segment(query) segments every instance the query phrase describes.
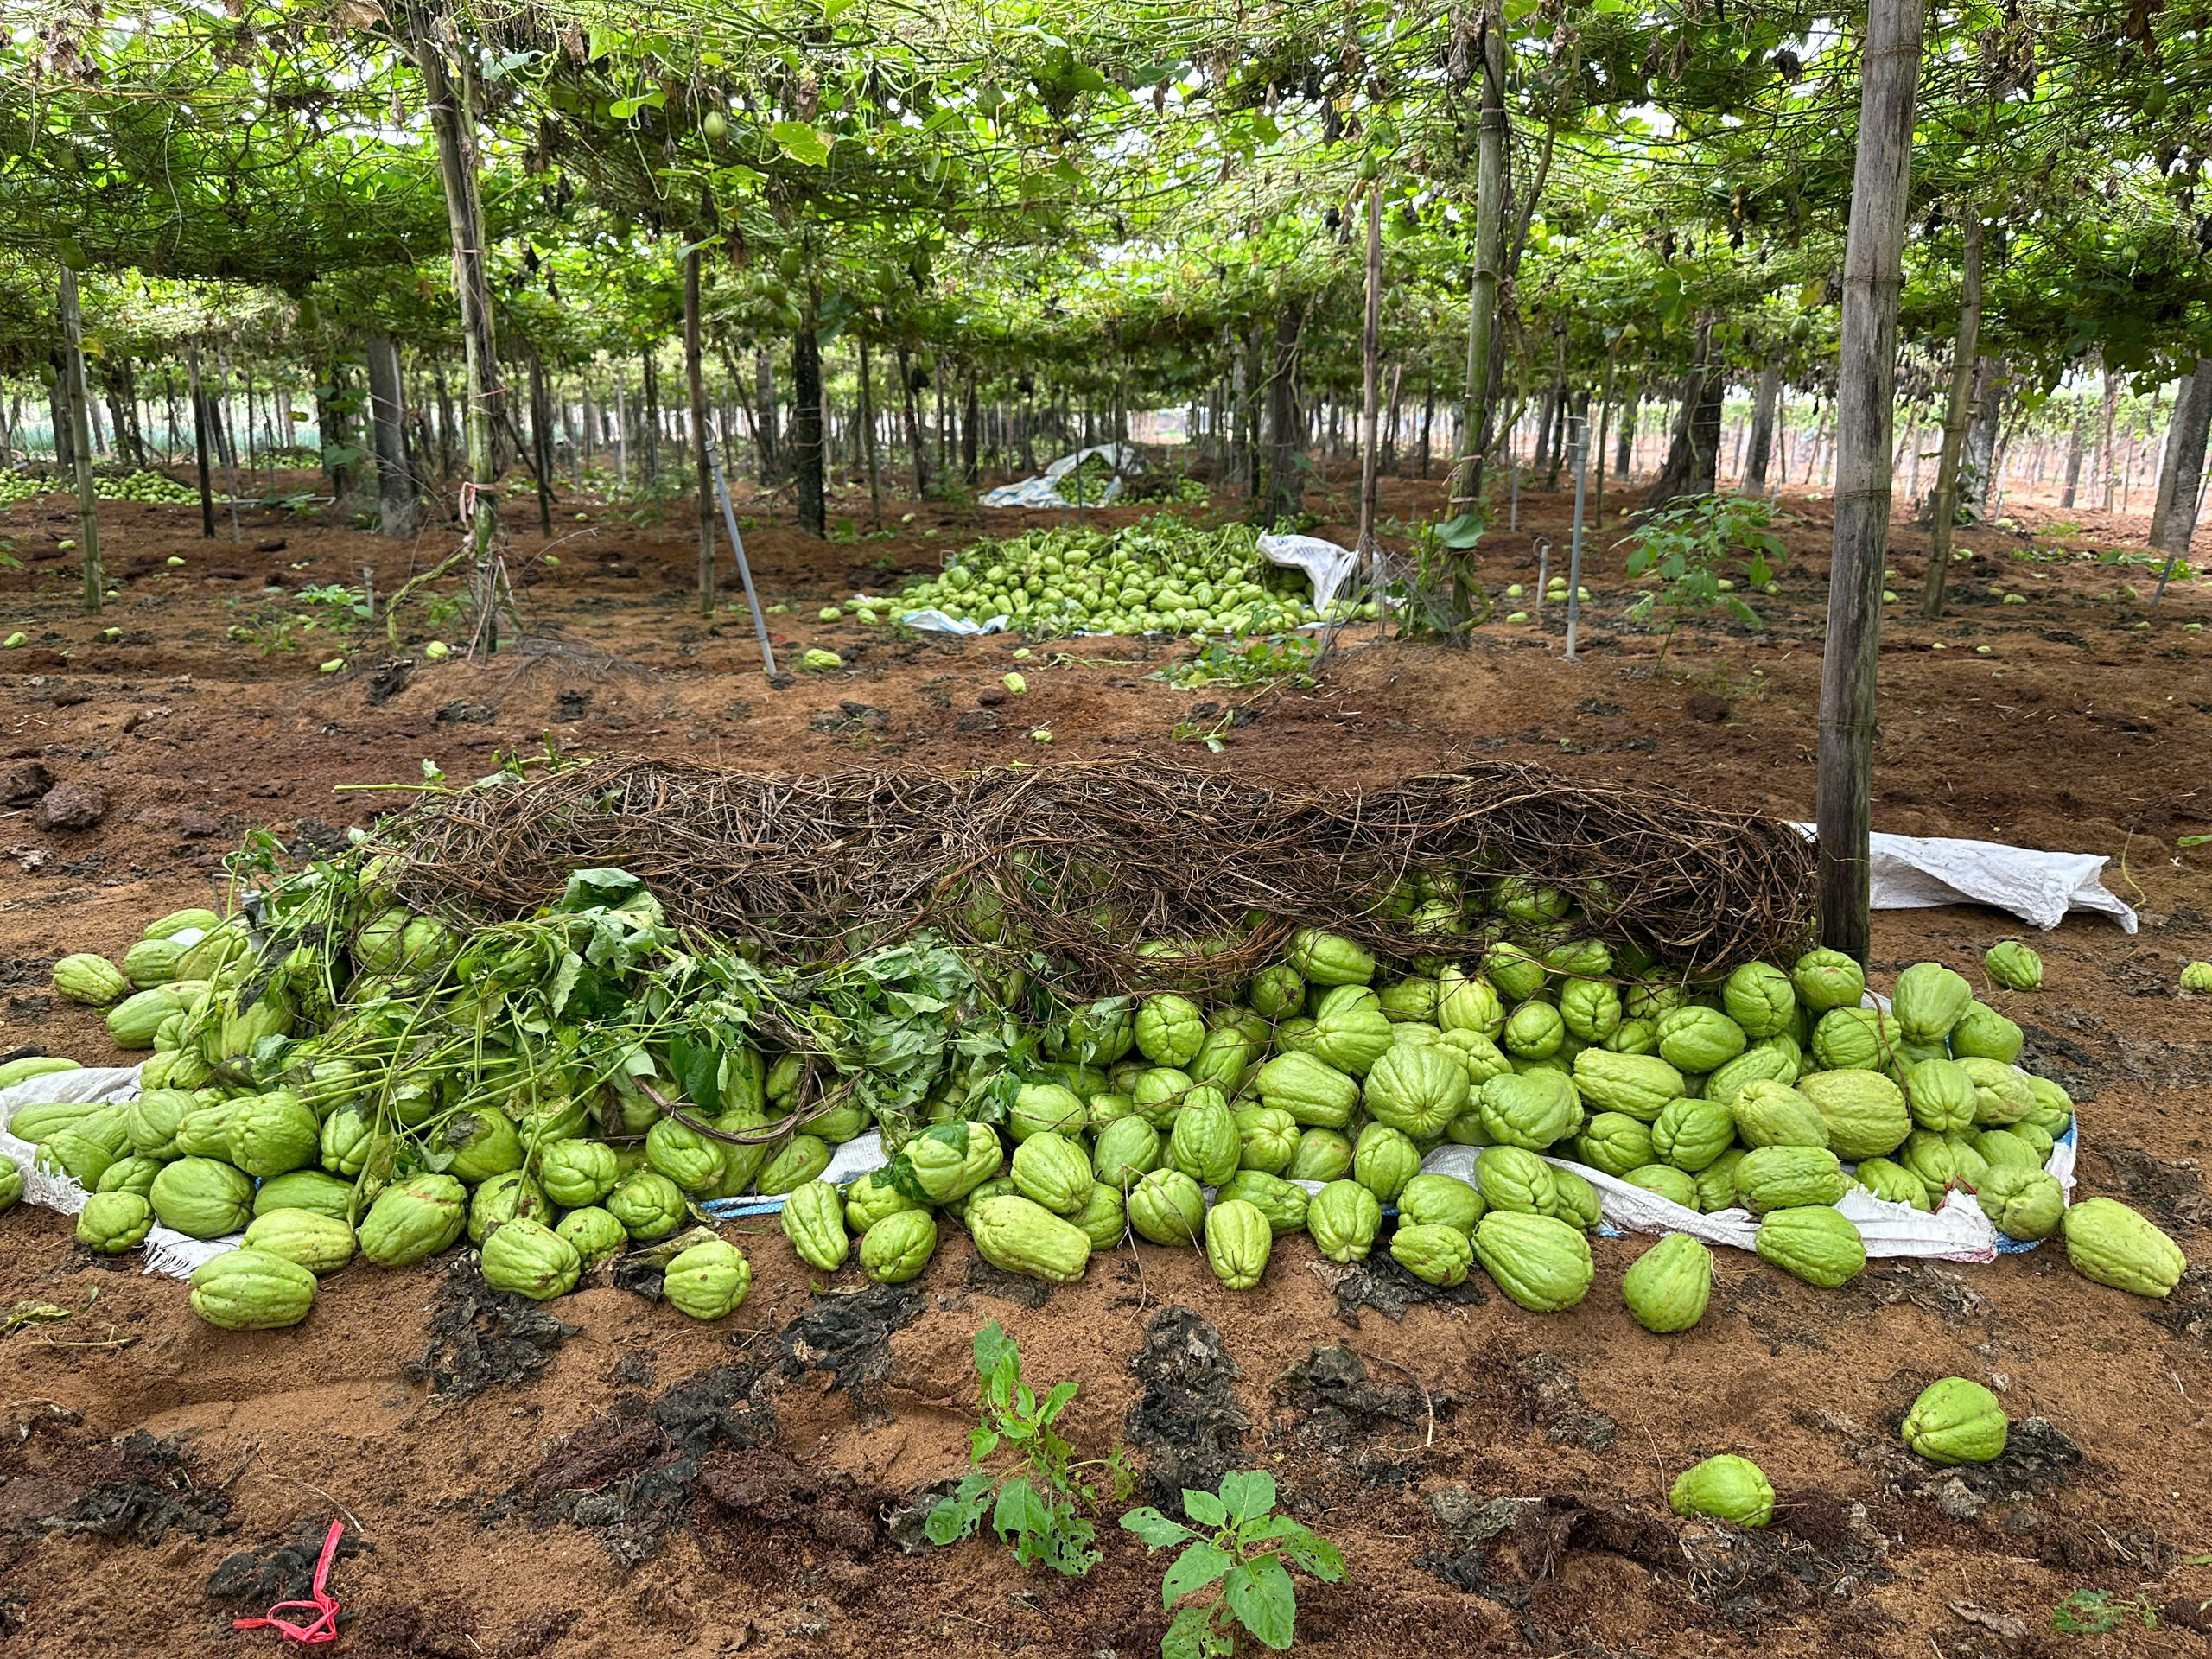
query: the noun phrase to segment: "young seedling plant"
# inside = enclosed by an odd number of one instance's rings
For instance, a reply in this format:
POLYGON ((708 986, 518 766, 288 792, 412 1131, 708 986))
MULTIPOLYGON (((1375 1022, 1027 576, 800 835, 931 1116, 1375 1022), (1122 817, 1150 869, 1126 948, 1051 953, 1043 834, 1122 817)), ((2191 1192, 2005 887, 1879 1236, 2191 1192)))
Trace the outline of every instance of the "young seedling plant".
POLYGON ((1342 1579, 1345 1569, 1340 1552, 1298 1521, 1274 1512, 1277 1494, 1274 1476, 1262 1470, 1224 1474, 1217 1494, 1188 1489, 1182 1492, 1183 1508, 1194 1527, 1185 1527, 1149 1506, 1130 1510, 1120 1522, 1153 1550, 1185 1546, 1162 1580, 1163 1605, 1176 1610, 1160 1644, 1163 1659, 1220 1659, 1236 1654, 1244 1636, 1277 1650, 1292 1646, 1297 1602, 1289 1568, 1294 1566, 1323 1582, 1342 1579))
POLYGON ((1024 1567, 1044 1565, 1066 1576, 1083 1577, 1099 1559, 1093 1522, 1081 1511, 1097 1503, 1097 1492, 1077 1471, 1096 1468, 1106 1470, 1111 1495, 1118 1500, 1129 1495, 1133 1482, 1119 1450, 1104 1460, 1073 1461, 1072 1449, 1052 1426, 1078 1390, 1072 1380, 1056 1384, 1040 1399, 1022 1378, 1018 1346, 994 1321, 978 1331, 972 1344, 980 1383, 980 1423, 970 1433, 971 1467, 954 1493, 933 1508, 925 1524, 925 1534, 935 1545, 948 1545, 975 1534, 988 1509, 992 1528, 1024 1567), (1015 1467, 1001 1475, 986 1465, 1004 1446, 1019 1459, 1015 1467))

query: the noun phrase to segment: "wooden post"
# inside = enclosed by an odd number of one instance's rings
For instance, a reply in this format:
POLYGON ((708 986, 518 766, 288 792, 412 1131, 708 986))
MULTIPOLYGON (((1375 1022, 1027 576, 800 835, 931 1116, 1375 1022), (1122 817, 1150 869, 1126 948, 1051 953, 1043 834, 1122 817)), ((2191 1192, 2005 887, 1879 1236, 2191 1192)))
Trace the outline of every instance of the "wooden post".
POLYGON ((88 416, 89 394, 83 353, 81 311, 75 270, 65 263, 60 267, 59 301, 63 340, 63 373, 66 387, 75 486, 79 509, 79 542, 83 584, 82 604, 85 614, 98 615, 103 607, 104 583, 98 543, 97 500, 88 416))
POLYGON ((1461 460, 1454 475, 1447 505, 1456 512, 1469 511, 1481 496, 1496 362, 1495 337, 1500 276, 1504 260, 1505 153, 1506 138, 1504 13, 1502 0, 1487 0, 1479 27, 1482 57, 1478 132, 1478 188, 1474 263, 1470 282, 1470 317, 1465 391, 1465 427, 1461 460))
POLYGON ((1591 522, 1596 532, 1602 535, 1604 528, 1604 509, 1608 431, 1616 380, 1617 361, 1622 338, 1617 334, 1609 347, 1605 380, 1601 395, 1599 430, 1594 452, 1596 468, 1591 522))
POLYGON ((437 144, 443 189, 448 206, 451 256, 464 340, 467 380, 465 424, 470 482, 463 499, 473 499, 472 529, 479 636, 487 654, 497 652, 500 596, 496 550, 499 503, 495 435, 503 395, 495 347, 493 316, 486 271, 484 223, 479 184, 472 72, 464 48, 457 80, 439 45, 424 31, 409 44, 424 85, 425 101, 437 144))
POLYGON ((698 504, 699 546, 697 582, 700 614, 710 615, 715 602, 714 474, 711 470, 702 372, 702 333, 701 251, 695 245, 685 253, 683 266, 683 352, 698 504))
POLYGON ((1377 551, 1373 534, 1379 468, 1379 372, 1382 270, 1381 200, 1379 182, 1370 182, 1367 192, 1364 313, 1362 336, 1363 385, 1361 486, 1357 550, 1364 570, 1372 564, 1377 551))
POLYGON ((1850 221, 1846 253, 1837 401, 1839 458, 1827 639, 1823 656, 1818 763, 1817 860, 1821 941, 1864 963, 1870 942, 1871 773, 1874 731, 1881 585, 1892 491, 1889 469, 1903 247, 1908 211, 1911 143, 1927 0, 1870 0, 1850 221))
POLYGON ((552 534, 550 478, 553 455, 551 401, 541 358, 534 344, 526 350, 527 393, 530 405, 531 440, 542 539, 550 539, 552 534))
POLYGON ((1983 284, 1983 232, 1978 208, 1968 208, 1963 221, 1965 243, 1961 270, 1961 300, 1936 486, 1923 590, 1923 618, 1931 620, 1941 618, 1959 501, 1961 457, 1974 406, 1974 394, 1983 284))
POLYGON ((208 448, 209 440, 207 414, 200 376, 197 340, 188 342, 188 390, 193 409, 197 480, 203 526, 203 539, 213 539, 215 532, 208 448))
POLYGON ((880 531, 883 527, 881 480, 876 427, 877 415, 874 401, 870 354, 865 334, 857 337, 860 417, 871 499, 873 529, 880 531))

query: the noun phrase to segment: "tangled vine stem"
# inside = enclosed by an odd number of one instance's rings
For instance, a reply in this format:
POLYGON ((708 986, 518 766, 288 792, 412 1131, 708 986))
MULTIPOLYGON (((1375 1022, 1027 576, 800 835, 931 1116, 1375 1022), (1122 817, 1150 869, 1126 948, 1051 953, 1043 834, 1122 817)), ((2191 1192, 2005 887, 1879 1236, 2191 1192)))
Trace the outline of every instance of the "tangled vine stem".
POLYGON ((1785 823, 1711 809, 1663 790, 1567 781, 1529 766, 1483 763, 1364 791, 1286 791, 1142 759, 941 773, 861 770, 782 778, 632 758, 608 758, 506 787, 436 798, 384 824, 372 845, 403 863, 391 885, 417 908, 462 918, 509 918, 531 913, 562 890, 572 869, 618 865, 648 882, 676 925, 737 939, 800 963, 842 960, 931 925, 979 947, 1042 951, 1063 967, 1069 992, 1100 995, 1167 976, 1212 988, 1236 984, 1279 951, 1294 926, 1325 927, 1392 959, 1461 952, 1455 941, 1425 933, 1389 900, 1408 877, 1508 874, 1568 892, 1608 937, 1637 939, 1656 960, 1693 973, 1799 951, 1808 940, 1814 859, 1807 842, 1785 823), (1199 941, 1168 962, 1137 954, 1145 941, 1199 941))

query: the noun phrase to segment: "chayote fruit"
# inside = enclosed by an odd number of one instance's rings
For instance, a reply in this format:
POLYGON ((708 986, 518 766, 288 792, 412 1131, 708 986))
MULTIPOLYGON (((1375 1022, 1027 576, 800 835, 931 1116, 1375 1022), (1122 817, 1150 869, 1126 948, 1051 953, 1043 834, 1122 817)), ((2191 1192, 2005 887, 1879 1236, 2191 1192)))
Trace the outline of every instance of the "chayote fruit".
POLYGON ((1157 994, 1144 999, 1133 1021, 1135 1047, 1156 1065, 1181 1068, 1188 1066, 1198 1052, 1206 1034, 1205 1017, 1198 1004, 1173 992, 1157 994))
POLYGON ((283 1328, 301 1322, 313 1308, 316 1287, 315 1276, 306 1268, 264 1249, 238 1249, 214 1256, 191 1274, 189 1300, 194 1312, 207 1323, 230 1331, 283 1328))
POLYGON ((148 1194, 154 1217, 163 1225, 195 1239, 213 1239, 243 1230, 251 1218, 252 1179, 232 1165, 206 1157, 187 1156, 165 1166, 154 1180, 148 1194))
POLYGON ((1236 1173, 1243 1150, 1234 1116, 1219 1090, 1202 1084, 1189 1091, 1173 1121, 1166 1150, 1169 1163, 1205 1186, 1219 1186, 1236 1173))
POLYGON ((1637 1323, 1656 1334, 1671 1334, 1692 1328, 1701 1319, 1708 1304, 1713 1267, 1712 1251, 1700 1241, 1687 1234, 1672 1233, 1642 1255, 1625 1272, 1622 1285, 1624 1304, 1637 1323))
POLYGON ((1898 976, 1892 992, 1892 1007, 1899 1027, 1907 1039, 1923 1043, 1942 1039, 1965 1014, 1973 1001, 1972 988, 1963 976, 1936 962, 1922 962, 1906 969, 1898 976))
POLYGON ((1655 1162, 1647 1164, 1624 1173, 1621 1178, 1626 1184, 1636 1186, 1686 1208, 1696 1208, 1696 1183, 1693 1176, 1671 1166, 1655 1162))
POLYGON ((1887 1202, 1905 1204, 1923 1212, 1933 1210, 1928 1191, 1916 1175, 1899 1164, 1884 1157, 1862 1160, 1853 1172, 1853 1180, 1876 1198, 1887 1202))
POLYGON ((52 970, 53 990, 67 1001, 85 1007, 105 1007, 121 1001, 130 995, 131 988, 128 976, 104 957, 90 953, 75 953, 59 959, 52 970))
POLYGON ((2031 1116, 2037 1101, 2024 1073, 2006 1063, 1969 1055, 1955 1062, 1973 1079, 1976 1096, 1974 1124, 1984 1128, 2004 1127, 2031 1116))
POLYGON ((1091 1249, 1088 1237, 1069 1221, 1018 1193, 976 1201, 969 1205, 964 1221, 983 1259, 1002 1270, 1055 1283, 1072 1283, 1082 1277, 1091 1249))
POLYGON ((1738 1201, 1756 1216, 1780 1209, 1834 1204, 1849 1185, 1834 1154, 1823 1147, 1771 1146, 1754 1149, 1737 1166, 1735 1174, 1738 1201))
POLYGON ((1507 1014, 1497 991, 1486 979, 1470 975, 1456 966, 1446 966, 1439 975, 1434 1021, 1445 1033, 1465 1032, 1494 1041, 1503 1032, 1507 1014))
POLYGON ((1434 1023, 1440 986, 1436 977, 1414 976, 1399 980, 1377 990, 1378 1003, 1387 1020, 1394 1025, 1405 1022, 1434 1023))
POLYGON ((1736 1171, 1746 1152, 1742 1147, 1731 1147, 1697 1174, 1697 1208, 1703 1213, 1710 1214, 1733 1208, 1737 1203, 1735 1188, 1736 1171))
POLYGON ((1367 984, 1373 977, 1376 965, 1375 957, 1351 940, 1318 930, 1305 929, 1294 935, 1287 952, 1287 963, 1310 985, 1326 987, 1367 984))
POLYGON ((1411 1139, 1401 1131, 1383 1123, 1372 1122, 1363 1129, 1356 1143, 1351 1179, 1374 1193, 1381 1203, 1392 1204, 1410 1179, 1421 1171, 1421 1155, 1411 1139))
POLYGON ((836 1152, 831 1144, 811 1134, 799 1133, 776 1147, 767 1162, 761 1166, 754 1183, 755 1190, 763 1196, 783 1195, 819 1177, 828 1167, 836 1152))
POLYGON ((1598 1227, 1602 1218, 1602 1198, 1595 1187, 1571 1167, 1553 1166, 1554 1199, 1547 1213, 1586 1233, 1598 1227))
POLYGON ((297 1264, 320 1278, 344 1268, 353 1259, 357 1248, 353 1229, 342 1218, 306 1210, 273 1209, 257 1215, 243 1234, 242 1247, 266 1251, 297 1264))
POLYGON ((1888 1077, 1873 1071, 1846 1071, 1809 1073, 1798 1081, 1797 1091, 1815 1104, 1827 1131, 1827 1146, 1840 1158, 1850 1160, 1886 1155, 1900 1147, 1914 1128, 1902 1090, 1888 1077))
MULTIPOLYGON (((571 1208, 598 1205, 613 1189, 619 1177, 613 1149, 601 1141, 577 1137, 553 1141, 539 1149, 537 1178, 545 1195, 558 1205, 571 1208)), ((653 1128, 671 1130, 689 1146, 712 1145, 685 1126, 664 1118, 653 1128)), ((661 1142, 662 1158, 655 1159, 653 1135, 649 1131, 646 1144, 648 1163, 668 1174, 667 1164, 674 1161, 670 1141, 661 1142)), ((705 1169, 705 1164, 684 1164, 687 1172, 696 1173, 705 1169)), ((711 1156, 711 1162, 719 1168, 719 1154, 711 1156)))
POLYGON ((1202 1234, 1206 1212, 1204 1196, 1196 1179, 1180 1171, 1169 1166, 1147 1173, 1129 1189, 1125 1200, 1128 1224, 1139 1236, 1154 1243, 1167 1246, 1195 1245, 1202 1234))
POLYGON ((1232 1199, 1249 1203, 1265 1217, 1276 1237, 1304 1230, 1311 1202, 1305 1188, 1286 1179, 1258 1171, 1241 1170, 1217 1192, 1217 1208, 1221 1201, 1232 1199))
POLYGON ((446 1249, 461 1236, 468 1216, 471 1199, 460 1182, 448 1175, 430 1173, 416 1176, 387 1188, 378 1195, 359 1225, 359 1242, 361 1255, 374 1265, 390 1269, 411 1266, 446 1249))
POLYGON ((1162 1152, 1160 1133, 1141 1117, 1132 1116, 1116 1120, 1097 1135, 1094 1150, 1094 1179, 1123 1191, 1160 1165, 1162 1152))
MULTIPOLYGON (((1707 1074, 1732 1059, 1747 1047, 1748 1039, 1743 1028, 1719 1010, 1690 1003, 1671 1010, 1659 1018, 1655 1026, 1659 1056, 1683 1074, 1707 1074)), ((1661 1102, 1683 1094, 1682 1088, 1668 1089, 1661 1102)))
POLYGON ((1370 1252, 1382 1219, 1380 1201, 1366 1188, 1350 1179, 1338 1179, 1328 1183, 1309 1200, 1306 1227, 1319 1251, 1328 1259, 1344 1263, 1363 1259, 1370 1252))
POLYGON ((851 1245, 846 1229, 843 1200, 834 1185, 815 1179, 800 1185, 787 1194, 779 1218, 782 1229, 802 1260, 822 1273, 835 1273, 844 1264, 851 1245))
POLYGON ((1094 1182, 1090 1198, 1083 1208, 1069 1217, 1090 1242, 1093 1253, 1111 1249, 1121 1243, 1128 1229, 1123 1193, 1120 1188, 1094 1182))
POLYGON ((1669 1103, 1650 1126, 1649 1140, 1653 1158, 1694 1175, 1704 1170, 1726 1151, 1735 1137, 1734 1116, 1727 1108, 1713 1100, 1681 1097, 1669 1103))
POLYGON ((1901 1081, 1911 1121, 1920 1128, 1941 1133, 1961 1130, 1972 1126, 1979 1098, 1973 1076, 1962 1065, 1948 1058, 1933 1058, 1920 1060, 1905 1069, 1901 1081))
POLYGON ((1268 1262, 1274 1235, 1266 1215, 1256 1205, 1238 1198, 1218 1200, 1207 1213, 1205 1226, 1205 1241, 1207 1258, 1217 1277, 1229 1289, 1248 1289, 1258 1285, 1268 1262))
POLYGON ((1363 1096, 1368 1111, 1373 1118, 1417 1140, 1440 1135, 1467 1103, 1471 1090, 1467 1068, 1441 1043, 1431 1046, 1396 1046, 1376 1062, 1366 1077, 1363 1096))
POLYGON ((537 1221, 517 1218, 496 1229, 481 1246, 481 1269, 487 1286, 537 1300, 552 1300, 574 1289, 582 1269, 582 1257, 574 1244, 537 1221))
MULTIPOLYGON (((728 1173, 725 1144, 673 1118, 662 1117, 649 1128, 645 1143, 647 1164, 688 1193, 713 1193, 728 1173)), ((588 1179, 579 1182, 580 1190, 589 1192, 576 1202, 594 1203, 609 1191, 615 1175, 609 1156, 606 1163, 592 1160, 588 1179)), ((595 1146, 602 1152, 610 1152, 601 1143, 573 1140, 554 1141, 546 1152, 559 1154, 569 1147, 595 1146)))
POLYGON ((682 1224, 686 1215, 683 1189, 658 1170, 632 1170, 616 1182, 601 1204, 638 1244, 664 1238, 682 1224))
POLYGON ((1621 1112, 1600 1111, 1590 1119, 1574 1141, 1580 1160, 1608 1174, 1620 1177, 1654 1160, 1654 1139, 1651 1130, 1643 1122, 1621 1112))
POLYGON ((469 1199, 467 1229, 471 1242, 480 1246, 498 1228, 518 1217, 550 1222, 555 1211, 534 1179, 519 1170, 495 1176, 479 1185, 469 1199))
POLYGON ((1424 1173, 1413 1177, 1398 1195, 1400 1226, 1440 1225, 1455 1228, 1470 1236, 1486 1209, 1479 1189, 1470 1182, 1446 1174, 1424 1173))
POLYGON ((1951 1030, 1948 1040, 1954 1057, 1980 1058, 2010 1065, 2016 1060, 2024 1046, 2024 1034, 2018 1024, 1986 1005, 1975 1001, 1951 1030))
POLYGON ((2166 1234, 2133 1209, 2107 1198, 2097 1197, 2079 1201, 2066 1211, 2063 1224, 2068 1257, 2076 1269, 2093 1281, 2145 1297, 2166 1298, 2188 1267, 2182 1251, 2166 1234))
POLYGON ((586 1269, 622 1253, 628 1244, 628 1235, 620 1221, 607 1209, 594 1205, 572 1210, 562 1218, 554 1230, 576 1250, 582 1268, 586 1269))
POLYGON ((864 1235, 874 1224, 893 1213, 924 1207, 899 1190, 887 1167, 871 1171, 855 1179, 844 1192, 844 1219, 848 1231, 854 1236, 864 1235))
POLYGON ((143 1244, 154 1223, 152 1206, 144 1196, 131 1191, 110 1191, 92 1194, 77 1217, 76 1233, 79 1242, 97 1254, 118 1255, 143 1244))
POLYGON ((963 1120, 931 1125, 906 1141, 890 1166, 896 1185, 917 1202, 941 1205, 964 1196, 1001 1172, 1005 1156, 998 1135, 988 1125, 963 1120))
POLYGON ((911 1209, 889 1213, 862 1234, 859 1259, 864 1274, 874 1282, 893 1284, 906 1282, 918 1276, 932 1258, 940 1236, 935 1217, 928 1210, 911 1209))
POLYGON ((1732 1106, 1736 1134, 1747 1147, 1757 1148, 1777 1146, 1827 1147, 1828 1127, 1818 1107, 1795 1087, 1774 1082, 1756 1082, 1746 1086, 1732 1106))
POLYGON ((1390 1249, 1393 1258, 1412 1275, 1433 1285, 1447 1287, 1464 1283, 1473 1263, 1474 1253, 1470 1234, 1458 1228, 1440 1224, 1407 1224, 1402 1220, 1391 1238, 1390 1249))
POLYGON ((1538 1214, 1550 1214, 1558 1199, 1554 1167, 1532 1152, 1515 1147, 1493 1147, 1484 1150, 1477 1166, 1477 1183, 1488 1211, 1538 1214))
POLYGON ((1311 1052, 1320 1059, 1352 1077, 1362 1077, 1394 1046, 1390 1022, 1382 1011, 1376 995, 1363 985, 1344 985, 1324 993, 1314 1005, 1311 1052))
POLYGON ((750 1287, 752 1274, 748 1260, 735 1247, 719 1238, 702 1242, 678 1253, 666 1264, 663 1283, 663 1298, 679 1312, 699 1320, 715 1320, 725 1317, 742 1305, 750 1287))
POLYGON ((1720 994, 1723 1010, 1751 1039, 1767 1038, 1789 1029, 1796 1014, 1796 995, 1789 977, 1777 968, 1764 963, 1751 963, 1738 969, 1723 982, 1720 994))
POLYGON ((1351 1171, 1355 1150, 1350 1140, 1339 1131, 1310 1128, 1301 1133, 1290 1161, 1279 1173, 1289 1180, 1325 1182, 1344 1178, 1351 1171))
POLYGON ((1362 1097, 1358 1081, 1312 1054, 1294 1052, 1278 1054, 1260 1067, 1255 1080, 1255 1090, 1264 1105, 1287 1111, 1300 1126, 1344 1129, 1362 1097))
POLYGON ((1079 1144, 1053 1131, 1045 1131, 1032 1135, 1016 1145, 1008 1169, 1017 1191, 1060 1216, 1073 1215, 1086 1205, 1095 1178, 1090 1160, 1079 1144))
POLYGON ((2043 963, 2038 954, 2024 944, 2016 940, 1999 942, 1984 955, 1984 971, 1993 982, 2014 991, 2032 991, 2041 988, 2043 978, 2043 963))
POLYGON ((1577 1305, 1586 1297, 1595 1275, 1587 1239, 1573 1225, 1552 1217, 1491 1210, 1480 1219, 1472 1237, 1474 1253, 1499 1288, 1517 1306, 1533 1312, 1559 1312, 1577 1305))
MULTIPOLYGON (((1709 1517, 1750 1528, 1764 1528, 1772 1521, 1776 1493, 1764 1473, 1751 1460, 1731 1453, 1707 1458, 1687 1470, 1671 1484, 1669 1505, 1677 1516, 1709 1517)), ((1817 952, 1814 955, 1840 955, 1833 952, 1817 952)))
POLYGON ((1753 1243, 1758 1255, 1808 1283, 1833 1290, 1858 1275, 1867 1262, 1864 1242, 1853 1223, 1828 1204, 1776 1208, 1764 1215, 1753 1243))
POLYGON ((1296 1154, 1302 1132, 1296 1122, 1281 1109, 1253 1105, 1232 1110, 1240 1143, 1239 1168, 1272 1174, 1281 1174, 1296 1154))
POLYGON ((1500 1046, 1510 1056, 1523 1059, 1547 1059, 1559 1053, 1567 1037, 1566 1024, 1558 1007, 1544 1001, 1532 1000, 1522 1002, 1510 1016, 1498 1039, 1500 1046))
POLYGON ((1265 1020, 1276 1020, 1297 1014, 1303 1010, 1306 994, 1305 982, 1296 969, 1287 963, 1276 964, 1261 971, 1253 980, 1247 995, 1248 1004, 1265 1020))
POLYGON ((1866 990, 1864 971, 1853 959, 1840 951, 1822 949, 1808 952, 1796 962, 1789 975, 1799 1002, 1815 1017, 1834 1008, 1859 1006, 1866 990))
POLYGON ((1578 1130, 1584 1116, 1581 1100, 1573 1078, 1557 1071, 1535 1071, 1493 1077, 1481 1087, 1480 1112, 1483 1128, 1495 1145, 1535 1151, 1550 1146, 1578 1130))
POLYGON ((1988 1389, 1970 1380, 1954 1376, 1934 1382, 1920 1394, 1901 1425, 1901 1436, 1908 1448, 1938 1465, 1993 1462, 2004 1452, 2010 1424, 2000 1402, 1988 1389))

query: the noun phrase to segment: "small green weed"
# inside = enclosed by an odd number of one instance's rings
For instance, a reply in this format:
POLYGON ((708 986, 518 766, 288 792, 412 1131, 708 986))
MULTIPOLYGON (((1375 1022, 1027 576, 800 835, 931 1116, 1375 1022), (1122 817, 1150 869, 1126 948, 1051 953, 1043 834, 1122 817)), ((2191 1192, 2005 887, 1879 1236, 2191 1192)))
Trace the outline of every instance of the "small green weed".
POLYGON ((1177 1522, 1149 1506, 1123 1515, 1120 1525, 1138 1536, 1151 1550, 1185 1545, 1162 1580, 1163 1606, 1177 1610, 1161 1642, 1162 1659, 1225 1659, 1237 1652, 1244 1636, 1280 1651, 1293 1646, 1297 1599, 1288 1568, 1295 1567, 1324 1581, 1339 1580, 1346 1571, 1340 1552, 1301 1523, 1274 1512, 1278 1489, 1271 1473, 1251 1470, 1224 1475, 1218 1494, 1187 1489, 1181 1493, 1185 1514, 1200 1531, 1177 1522), (1219 1592, 1209 1599, 1192 1599, 1217 1586, 1219 1592))

